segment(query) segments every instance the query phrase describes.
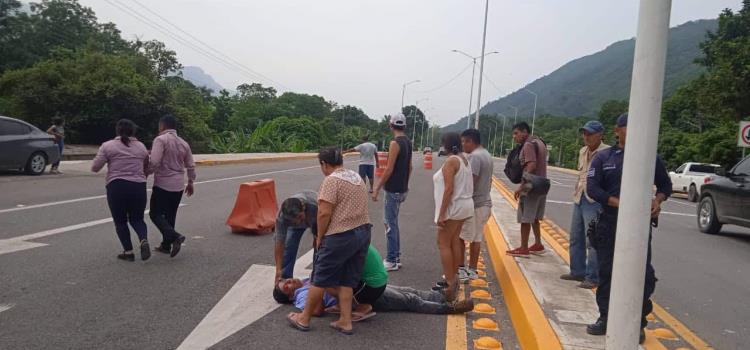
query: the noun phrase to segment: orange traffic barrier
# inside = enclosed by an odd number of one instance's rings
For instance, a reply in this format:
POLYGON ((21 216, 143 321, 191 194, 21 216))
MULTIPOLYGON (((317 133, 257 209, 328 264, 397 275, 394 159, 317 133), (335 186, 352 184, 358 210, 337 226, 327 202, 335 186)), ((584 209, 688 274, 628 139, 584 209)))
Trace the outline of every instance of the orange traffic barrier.
POLYGON ((429 160, 431 161, 433 160, 433 156, 431 152, 429 152, 425 154, 424 157, 425 160, 429 160))
POLYGON ((378 152, 378 163, 376 167, 375 174, 376 177, 382 177, 384 173, 385 168, 387 167, 388 159, 388 152, 378 152))
POLYGON ((424 161, 424 169, 427 170, 432 170, 433 168, 433 163, 431 155, 429 158, 425 156, 424 161))
POLYGON ((267 234, 272 232, 275 227, 275 221, 278 209, 274 180, 270 179, 265 179, 241 184, 239 190, 233 210, 227 219, 226 223, 231 229, 232 233, 267 234))

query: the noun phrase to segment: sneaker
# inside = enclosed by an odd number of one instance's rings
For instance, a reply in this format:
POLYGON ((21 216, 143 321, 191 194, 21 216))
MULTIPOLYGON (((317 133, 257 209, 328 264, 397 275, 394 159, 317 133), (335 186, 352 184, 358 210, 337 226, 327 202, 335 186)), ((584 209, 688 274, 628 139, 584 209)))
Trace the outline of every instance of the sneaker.
POLYGON ((141 258, 144 262, 145 261, 149 259, 151 255, 151 249, 149 244, 147 240, 146 241, 145 239, 141 241, 140 248, 141 258))
POLYGON ((386 271, 397 271, 399 268, 398 264, 396 262, 392 262, 385 260, 383 260, 383 264, 386 271))
POLYGON ((540 255, 545 253, 545 248, 542 244, 538 244, 538 243, 529 247, 528 249, 531 254, 540 255))
POLYGON ((528 248, 527 248, 520 247, 515 249, 506 251, 506 254, 511 256, 529 258, 530 253, 528 248))
POLYGON ((462 300, 458 301, 458 300, 448 303, 448 314, 461 314, 469 312, 474 309, 474 303, 472 299, 462 300))
POLYGON ((119 259, 132 262, 135 260, 135 255, 132 253, 121 253, 123 254, 118 254, 117 257, 119 259))
POLYGON ((475 280, 479 278, 478 274, 476 270, 477 269, 467 268, 465 270, 468 276, 469 280, 475 280))
POLYGON ((583 276, 577 276, 570 274, 564 274, 560 276, 560 279, 564 280, 573 281, 583 282, 585 279, 585 277, 583 276))
POLYGON ((442 281, 437 281, 433 287, 432 288, 433 291, 441 291, 447 288, 448 286, 447 282, 444 280, 440 280, 442 281))
POLYGON ((458 272, 458 279, 460 283, 464 284, 469 282, 469 276, 466 268, 462 266, 463 267, 459 267, 458 272))
POLYGON ((170 257, 174 257, 180 252, 182 245, 187 237, 180 235, 178 237, 172 244, 170 253, 170 257))
POLYGON ((579 288, 588 289, 594 289, 598 287, 598 284, 594 282, 588 280, 584 280, 580 285, 578 285, 579 288))

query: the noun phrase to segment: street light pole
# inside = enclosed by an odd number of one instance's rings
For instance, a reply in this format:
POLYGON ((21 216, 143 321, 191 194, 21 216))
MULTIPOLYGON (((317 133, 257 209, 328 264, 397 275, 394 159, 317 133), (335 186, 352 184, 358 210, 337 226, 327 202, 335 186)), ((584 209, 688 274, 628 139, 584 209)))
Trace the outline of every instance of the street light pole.
POLYGON ((534 104, 532 122, 531 131, 531 135, 535 134, 534 133, 534 129, 536 113, 538 96, 536 93, 528 89, 524 89, 524 91, 525 91, 533 95, 534 95, 534 104))
POLYGON ((504 114, 500 114, 503 118, 503 126, 501 136, 501 156, 504 152, 502 151, 504 151, 503 146, 504 148, 504 137, 506 126, 506 122, 507 118, 504 114))
POLYGON ((490 122, 494 123, 495 127, 493 136, 490 144, 489 142, 488 145, 492 144, 491 145, 491 153, 494 157, 494 146, 496 138, 497 128, 499 124, 498 124, 497 120, 493 119, 487 119, 488 122, 490 122))
POLYGON ((517 124, 517 118, 519 109, 517 107, 510 105, 509 106, 514 109, 515 112, 514 117, 514 125, 517 124))
POLYGON ((472 60, 473 64, 471 79, 471 86, 470 93, 469 106, 467 118, 467 129, 471 128, 471 117, 472 111, 471 113, 471 108, 473 101, 473 89, 475 78, 474 80, 475 75, 476 61, 479 58, 483 58, 490 55, 499 53, 498 51, 494 51, 484 54, 480 56, 473 56, 467 53, 460 50, 456 50, 452 50, 452 51, 463 55, 467 57, 472 60))
POLYGON ((608 322, 608 329, 616 330, 607 334, 606 349, 637 349, 643 301, 646 263, 650 232, 650 221, 655 163, 659 132, 671 7, 671 0, 641 0, 640 4, 629 105, 629 124, 638 130, 628 134, 625 150, 621 188, 628 189, 621 192, 617 227, 608 322))
POLYGON ((420 99, 415 102, 415 107, 413 111, 413 132, 411 140, 412 146, 412 150, 414 147, 416 135, 416 123, 418 115, 417 112, 419 111, 418 106, 420 102, 430 100, 427 98, 422 98, 424 99, 420 99))
POLYGON ((401 107, 403 110, 404 105, 405 91, 407 86, 411 84, 421 82, 420 80, 412 80, 414 81, 407 82, 403 84, 402 89, 402 96, 401 107))
POLYGON ((481 105, 482 80, 483 76, 483 72, 485 57, 486 36, 487 30, 488 8, 489 4, 489 0, 486 0, 485 13, 483 35, 482 46, 478 87, 477 98, 477 104, 475 118, 475 128, 479 129, 479 116, 481 105))

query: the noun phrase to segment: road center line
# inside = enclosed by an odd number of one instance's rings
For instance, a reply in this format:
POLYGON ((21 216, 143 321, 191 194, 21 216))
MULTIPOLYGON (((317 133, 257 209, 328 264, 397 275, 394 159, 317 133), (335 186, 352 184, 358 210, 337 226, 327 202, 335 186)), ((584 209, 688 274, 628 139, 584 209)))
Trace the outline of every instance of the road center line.
MULTIPOLYGON (((22 207, 17 207, 2 209, 0 209, 0 214, 25 210, 35 209, 52 206, 61 205, 79 202, 106 198, 106 195, 98 195, 96 196, 83 197, 67 200, 57 201, 24 206, 22 207)), ((275 174, 303 170, 318 168, 319 166, 313 166, 289 169, 274 171, 252 174, 230 177, 195 182, 196 185, 200 184, 204 184, 217 182, 228 181, 245 178, 275 174)), ((147 190, 151 192, 151 189, 147 190)))
POLYGON ((12 304, 0 304, 0 313, 8 310, 14 307, 16 305, 12 304))

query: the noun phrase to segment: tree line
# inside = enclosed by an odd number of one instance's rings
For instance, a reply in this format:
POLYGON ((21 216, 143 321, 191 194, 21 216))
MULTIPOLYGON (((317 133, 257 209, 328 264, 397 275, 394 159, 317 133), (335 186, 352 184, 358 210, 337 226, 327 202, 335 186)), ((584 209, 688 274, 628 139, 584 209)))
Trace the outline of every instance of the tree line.
MULTIPOLYGON (((25 120, 44 129, 53 117, 63 117, 66 122, 68 143, 98 144, 114 137, 114 124, 121 118, 132 119, 139 127, 138 137, 149 142, 154 136, 160 116, 168 113, 177 116, 180 122, 180 132, 197 152, 254 152, 311 151, 326 145, 354 146, 365 136, 381 144, 388 138, 387 119, 373 120, 357 106, 339 105, 320 96, 288 91, 280 94, 275 88, 255 82, 240 84, 232 94, 226 90, 216 92, 197 86, 181 77, 181 65, 175 52, 159 41, 125 40, 114 23, 100 23, 92 9, 83 6, 76 0, 45 0, 25 6, 18 0, 3 0, 0 5, 0 114, 25 120)), ((422 112, 413 105, 403 108, 411 135, 420 138, 430 127, 422 112)))

